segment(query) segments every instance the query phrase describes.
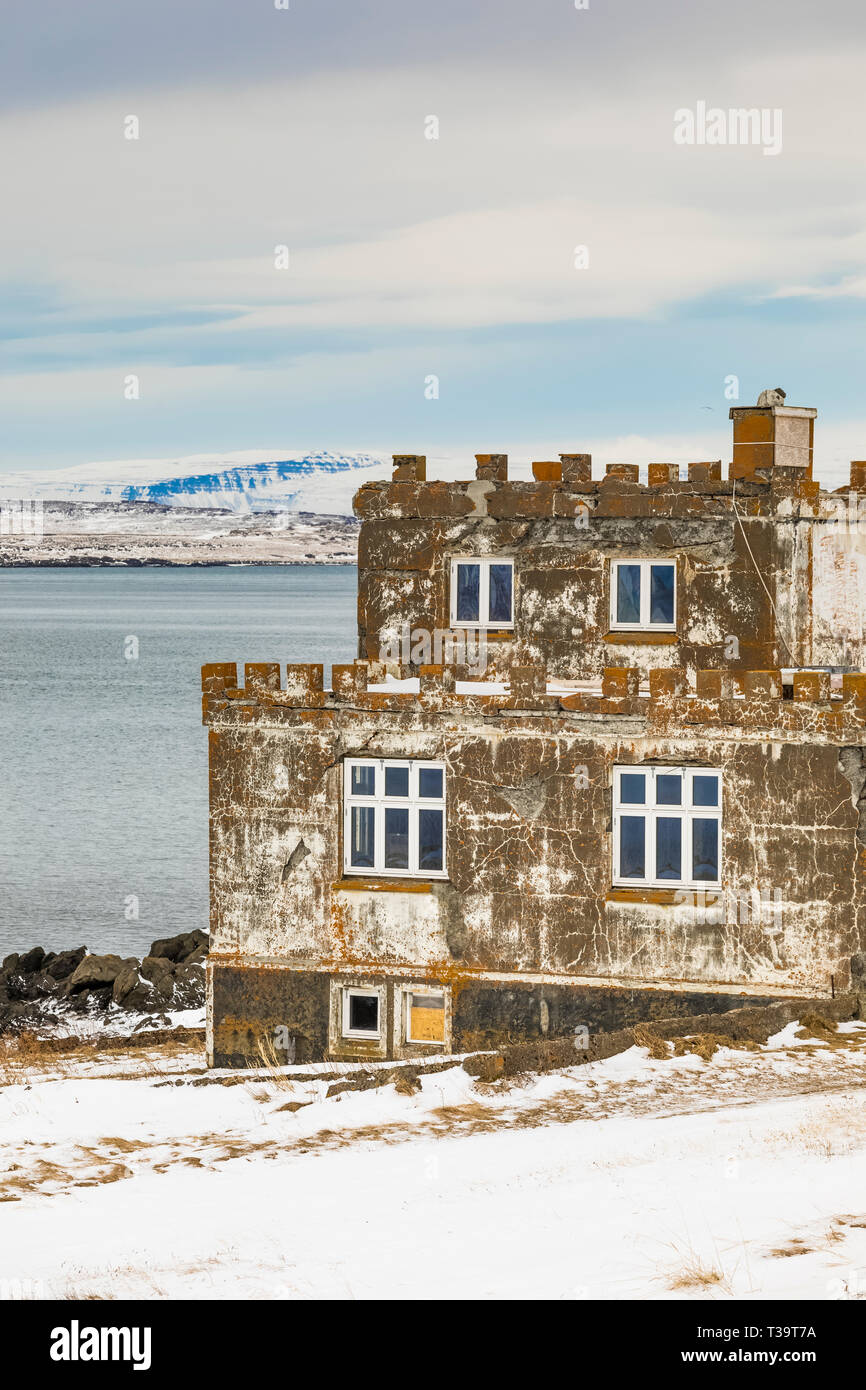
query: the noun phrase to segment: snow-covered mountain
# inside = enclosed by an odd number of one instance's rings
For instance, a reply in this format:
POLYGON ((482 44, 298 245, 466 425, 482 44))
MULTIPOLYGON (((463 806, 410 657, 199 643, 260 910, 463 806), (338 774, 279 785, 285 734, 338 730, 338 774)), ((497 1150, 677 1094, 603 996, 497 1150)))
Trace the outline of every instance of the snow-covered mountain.
POLYGON ((309 454, 248 451, 219 456, 196 455, 176 460, 140 460, 93 464, 40 472, 0 474, 0 499, 34 497, 50 500, 131 502, 142 501, 180 507, 224 508, 238 513, 274 510, 301 511, 335 515, 351 515, 353 495, 364 481, 390 477, 392 467, 384 455, 321 452, 309 454))

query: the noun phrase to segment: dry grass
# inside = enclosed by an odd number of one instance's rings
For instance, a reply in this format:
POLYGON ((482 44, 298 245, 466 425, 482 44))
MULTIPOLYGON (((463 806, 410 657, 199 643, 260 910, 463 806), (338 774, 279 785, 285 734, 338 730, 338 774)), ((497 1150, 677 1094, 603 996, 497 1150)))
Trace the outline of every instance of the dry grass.
POLYGON ((805 1013, 800 1020, 800 1028, 797 1034, 798 1038, 815 1038, 822 1041, 833 1042, 841 1041, 838 1037, 838 1023, 815 1013, 805 1013))
POLYGON ((716 1289, 731 1294, 729 1281, 719 1266, 707 1263, 695 1256, 691 1256, 687 1261, 668 1281, 668 1287, 672 1290, 716 1289))
POLYGON ((103 1079, 140 1079, 145 1068, 149 1076, 163 1072, 174 1075, 177 1060, 187 1059, 201 1048, 203 1065, 203 1032, 185 1028, 163 1033, 148 1032, 130 1037, 102 1036, 83 1038, 43 1037, 28 1031, 0 1036, 0 1086, 31 1084, 35 1080, 56 1080, 79 1074, 98 1063, 102 1067, 115 1059, 122 1064, 117 1071, 99 1070, 103 1079))
POLYGON ((633 1029, 634 1044, 646 1048, 652 1058, 658 1060, 667 1059, 670 1055, 668 1042, 658 1037, 647 1024, 638 1024, 633 1029))
POLYGON ((795 1238, 791 1240, 785 1245, 771 1249, 768 1253, 771 1257, 778 1258, 788 1258, 811 1253, 814 1253, 812 1247, 808 1246, 803 1240, 795 1238))

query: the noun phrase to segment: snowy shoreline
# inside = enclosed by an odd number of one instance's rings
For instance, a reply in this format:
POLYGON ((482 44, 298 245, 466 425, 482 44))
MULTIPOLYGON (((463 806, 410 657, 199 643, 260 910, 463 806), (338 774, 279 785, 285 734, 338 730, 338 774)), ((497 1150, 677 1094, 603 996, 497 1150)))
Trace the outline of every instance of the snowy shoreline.
POLYGON ((189 1021, 194 1017, 203 1021, 207 934, 198 930, 154 941, 144 958, 89 953, 85 947, 48 953, 39 945, 25 952, 8 954, 0 965, 0 1033, 80 1037, 97 1030, 111 1036, 123 1036, 145 1029, 172 1028, 183 1015, 183 1026, 202 1026, 189 1021))

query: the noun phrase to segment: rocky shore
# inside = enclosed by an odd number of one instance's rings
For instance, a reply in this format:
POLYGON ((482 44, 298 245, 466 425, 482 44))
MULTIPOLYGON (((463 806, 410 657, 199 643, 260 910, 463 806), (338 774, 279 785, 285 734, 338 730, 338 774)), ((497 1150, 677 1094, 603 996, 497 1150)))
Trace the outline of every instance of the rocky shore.
POLYGON ((77 1016, 102 1017, 105 1022, 128 1020, 131 1027, 151 1027, 167 1023, 169 1012, 202 1009, 205 1001, 205 966, 208 950, 207 933, 197 930, 153 942, 145 958, 90 954, 85 946, 55 953, 37 946, 25 952, 9 954, 0 964, 0 1033, 33 1030, 74 1022, 77 1016))
POLYGON ((353 517, 311 513, 259 512, 239 515, 228 510, 161 506, 145 502, 83 503, 45 501, 39 518, 41 535, 15 534, 10 524, 0 530, 0 567, 43 567, 269 565, 355 564, 360 523, 353 517))

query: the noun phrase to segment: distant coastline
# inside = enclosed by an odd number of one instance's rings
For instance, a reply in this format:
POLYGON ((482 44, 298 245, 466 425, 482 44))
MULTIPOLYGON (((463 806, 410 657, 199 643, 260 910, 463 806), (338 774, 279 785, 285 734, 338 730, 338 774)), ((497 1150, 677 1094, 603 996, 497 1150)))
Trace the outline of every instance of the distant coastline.
POLYGON ((135 568, 154 567, 354 565, 356 561, 359 522, 349 516, 275 510, 239 513, 227 509, 160 505, 145 501, 101 502, 44 501, 39 517, 40 535, 15 535, 13 525, 0 529, 0 568, 135 568))

